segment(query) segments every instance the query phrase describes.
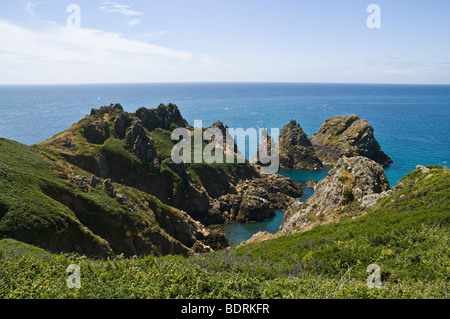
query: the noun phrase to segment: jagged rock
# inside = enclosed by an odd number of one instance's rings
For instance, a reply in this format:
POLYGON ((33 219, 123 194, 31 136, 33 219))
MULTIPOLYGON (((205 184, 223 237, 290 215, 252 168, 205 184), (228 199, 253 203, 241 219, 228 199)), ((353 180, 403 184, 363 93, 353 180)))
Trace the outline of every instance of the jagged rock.
POLYGON ((114 130, 118 138, 122 139, 125 138, 126 132, 128 127, 131 125, 132 121, 128 113, 124 112, 123 112, 116 116, 116 117, 114 121, 114 130))
POLYGON ((136 111, 136 116, 142 121, 142 125, 146 128, 151 131, 157 128, 162 128, 168 130, 179 127, 188 127, 186 120, 182 116, 178 108, 175 104, 170 103, 166 105, 161 104, 155 109, 149 109, 142 107, 136 111))
POLYGON ((261 221, 275 216, 275 209, 273 208, 268 200, 261 197, 245 194, 242 197, 241 202, 239 208, 239 212, 237 216, 237 221, 242 222, 257 221, 261 221))
POLYGON ((276 151, 277 152, 279 152, 278 144, 276 143, 272 137, 268 134, 267 129, 263 128, 261 134, 261 138, 258 147, 257 152, 253 158, 253 163, 255 163, 259 165, 264 166, 270 165, 270 162, 272 153, 272 149, 276 151), (263 158, 267 156, 268 158, 263 158))
POLYGON ((288 207, 292 201, 296 201, 303 193, 303 185, 297 183, 289 178, 276 174, 264 175, 262 177, 240 182, 236 187, 237 194, 229 194, 221 196, 211 201, 209 212, 210 219, 210 223, 221 223, 229 221, 238 221, 242 222, 259 221, 273 217, 275 214, 275 209, 284 209, 288 207))
POLYGON ((386 167, 393 161, 382 151, 380 146, 376 140, 373 133, 373 129, 366 120, 360 118, 356 115, 338 116, 327 119, 318 132, 315 133, 311 139, 311 142, 319 159, 332 165, 336 163, 341 156, 364 156, 369 158, 386 167))
POLYGON ((90 186, 94 188, 102 181, 94 175, 93 175, 90 180, 89 183, 90 186))
POLYGON ((157 156, 157 151, 154 140, 149 136, 147 134, 144 128, 139 120, 134 121, 125 138, 126 144, 127 146, 138 159, 143 163, 153 163, 157 156))
POLYGON ((308 137, 300 126, 293 118, 289 124, 285 125, 280 132, 279 152, 280 160, 280 168, 287 169, 305 169, 309 170, 322 169, 323 167, 321 162, 316 155, 313 147, 308 137))
POLYGON ((83 134, 86 139, 89 143, 98 144, 102 144, 109 138, 110 134, 110 132, 108 124, 106 121, 94 121, 89 123, 84 126, 83 134))
POLYGON ((366 207, 373 208, 378 200, 387 195, 390 187, 384 172, 383 167, 372 160, 362 156, 348 158, 343 155, 338 161, 335 167, 331 169, 327 177, 322 180, 316 185, 314 194, 304 203, 294 202, 286 212, 281 227, 281 232, 284 234, 292 232, 298 229, 306 229, 316 223, 317 218, 321 215, 325 215, 336 211, 344 207, 354 200, 358 200, 366 207))
POLYGON ((103 183, 104 187, 107 191, 109 196, 113 198, 115 198, 117 194, 117 193, 114 187, 111 182, 111 179, 106 179, 103 183))
MULTIPOLYGON (((236 143, 233 143, 233 147, 231 150, 227 145, 227 139, 234 140, 231 136, 228 131, 228 126, 223 124, 225 123, 218 121, 217 121, 211 125, 210 128, 215 128, 219 129, 222 134, 223 140, 223 145, 217 145, 217 148, 219 148, 223 150, 225 155, 226 154, 231 153, 235 153, 239 155, 242 155, 239 151, 236 143)), ((210 139, 209 141, 210 141, 214 139, 210 139)), ((207 128, 203 129, 206 130, 207 128)))
POLYGON ((98 109, 92 108, 91 111, 90 115, 93 116, 101 116, 105 114, 106 113, 120 113, 124 111, 122 106, 118 103, 116 104, 111 104, 108 106, 103 106, 98 109))
POLYGON ((236 220, 238 215, 242 196, 235 194, 227 194, 215 199, 210 202, 210 206, 208 212, 208 218, 207 220, 208 224, 221 224, 230 221, 236 220))

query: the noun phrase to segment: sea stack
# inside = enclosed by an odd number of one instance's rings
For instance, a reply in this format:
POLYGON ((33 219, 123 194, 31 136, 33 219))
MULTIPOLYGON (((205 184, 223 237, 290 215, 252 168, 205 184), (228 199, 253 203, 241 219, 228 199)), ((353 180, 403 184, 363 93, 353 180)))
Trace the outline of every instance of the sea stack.
POLYGON ((280 132, 280 141, 279 145, 280 155, 280 168, 287 169, 299 169, 314 170, 323 168, 322 163, 317 156, 311 143, 308 137, 299 124, 293 119, 292 119, 289 124, 285 125, 280 132))
POLYGON ((356 115, 348 116, 337 116, 327 119, 317 132, 311 137, 311 142, 318 157, 321 161, 332 165, 336 164, 340 157, 364 156, 371 159, 385 167, 389 166, 392 161, 382 150, 374 135, 374 131, 372 126, 368 124, 367 120, 361 119, 356 115))

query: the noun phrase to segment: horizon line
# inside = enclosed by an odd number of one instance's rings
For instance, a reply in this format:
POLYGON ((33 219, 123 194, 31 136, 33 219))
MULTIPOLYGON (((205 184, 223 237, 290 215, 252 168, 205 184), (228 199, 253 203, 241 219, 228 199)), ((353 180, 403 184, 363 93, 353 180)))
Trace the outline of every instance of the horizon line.
POLYGON ((33 83, 11 84, 0 84, 0 87, 13 86, 67 86, 98 85, 134 85, 157 84, 314 84, 359 85, 396 85, 403 86, 407 85, 430 86, 450 86, 450 83, 402 83, 380 82, 313 82, 279 81, 196 81, 188 82, 182 81, 178 82, 166 81, 162 81, 160 82, 112 82, 110 83, 106 82, 76 83, 33 83))

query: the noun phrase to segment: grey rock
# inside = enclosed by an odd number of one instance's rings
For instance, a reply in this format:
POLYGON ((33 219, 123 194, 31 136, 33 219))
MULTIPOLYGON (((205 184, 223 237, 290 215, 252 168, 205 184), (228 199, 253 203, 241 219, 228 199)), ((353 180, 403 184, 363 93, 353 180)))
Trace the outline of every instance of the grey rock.
POLYGON ((94 188, 102 181, 94 175, 93 175, 90 180, 89 183, 90 186, 94 188))
POLYGON ((108 125, 106 121, 94 121, 84 125, 83 134, 86 139, 89 143, 98 144, 102 144, 109 138, 110 134, 109 126, 108 125))
POLYGON ((149 136, 147 134, 142 124, 139 120, 134 121, 125 138, 127 148, 131 150, 134 155, 143 163, 153 163, 157 156, 157 151, 154 140, 149 136))
POLYGON ((125 138, 126 132, 128 127, 131 125, 132 121, 128 113, 124 112, 123 112, 116 116, 116 117, 114 121, 114 130, 118 138, 122 139, 125 138))
POLYGON ((428 168, 422 165, 418 165, 417 164, 416 169, 420 169, 420 171, 424 174, 428 174, 431 170, 428 168))
POLYGON ((310 139, 316 153, 321 161, 326 163, 335 164, 341 156, 351 157, 354 156, 365 156, 375 161, 385 167, 389 166, 392 161, 382 150, 374 135, 373 129, 366 120, 360 118, 356 115, 338 116, 327 119, 316 134, 310 139))
POLYGON ((282 233, 285 234, 295 231, 297 229, 305 229, 311 224, 311 220, 323 214, 326 214, 344 207, 352 201, 357 200, 361 202, 366 207, 374 207, 380 198, 387 196, 390 186, 382 166, 374 161, 362 156, 351 157, 349 158, 342 156, 338 161, 335 167, 331 169, 327 177, 322 180, 316 185, 314 194, 304 203, 295 202, 286 211, 281 228, 282 233))

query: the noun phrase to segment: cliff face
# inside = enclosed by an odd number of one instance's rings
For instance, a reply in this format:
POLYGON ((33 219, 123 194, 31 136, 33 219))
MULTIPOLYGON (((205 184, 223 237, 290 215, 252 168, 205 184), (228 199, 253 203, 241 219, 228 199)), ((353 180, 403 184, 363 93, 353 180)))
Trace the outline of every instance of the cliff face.
POLYGON ((375 161, 386 168, 392 161, 381 149, 380 145, 376 140, 373 133, 373 129, 366 120, 362 119, 355 115, 349 116, 338 116, 328 119, 312 137, 311 142, 317 155, 321 161, 334 165, 341 156, 365 156, 375 161))
POLYGON ((339 218, 339 210, 351 204, 355 206, 355 211, 361 213, 366 209, 370 209, 374 207, 379 199, 387 195, 390 188, 382 166, 371 160, 365 157, 359 156, 348 158, 344 156, 339 159, 335 167, 329 172, 328 176, 319 182, 315 187, 313 196, 304 203, 294 202, 287 210, 282 224, 280 230, 282 234, 286 234, 296 231, 306 230, 318 224, 328 222, 339 218))

